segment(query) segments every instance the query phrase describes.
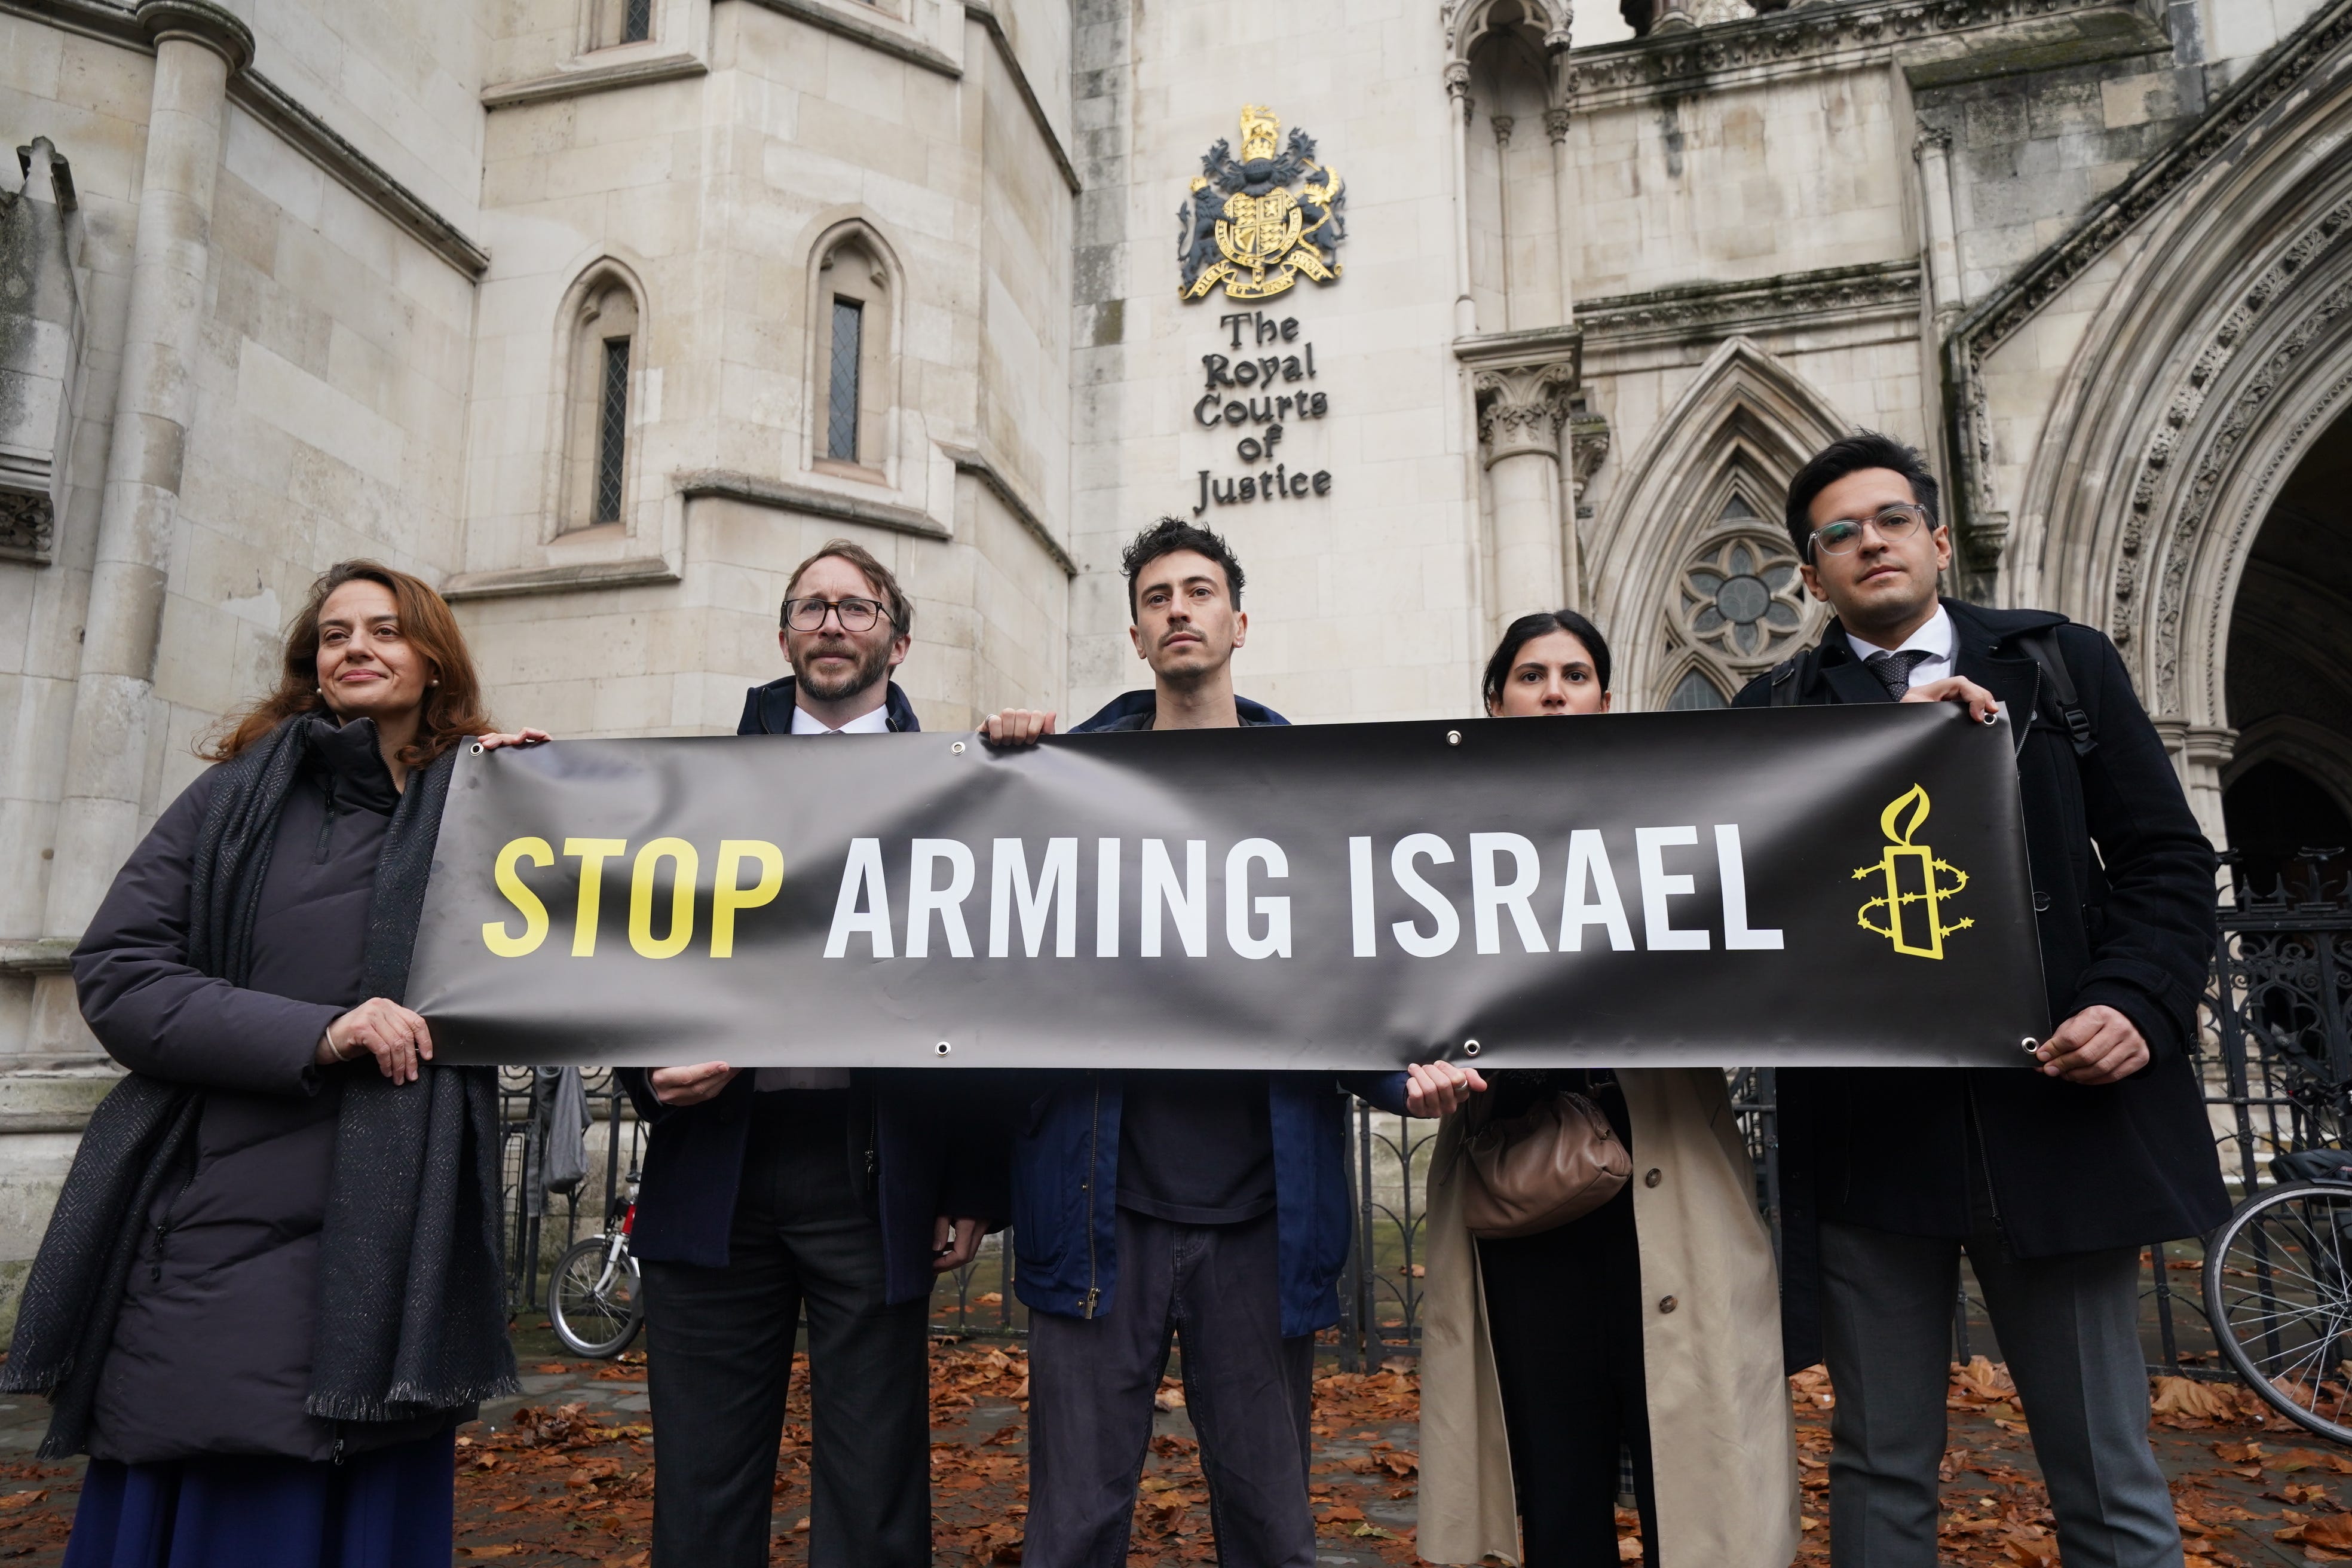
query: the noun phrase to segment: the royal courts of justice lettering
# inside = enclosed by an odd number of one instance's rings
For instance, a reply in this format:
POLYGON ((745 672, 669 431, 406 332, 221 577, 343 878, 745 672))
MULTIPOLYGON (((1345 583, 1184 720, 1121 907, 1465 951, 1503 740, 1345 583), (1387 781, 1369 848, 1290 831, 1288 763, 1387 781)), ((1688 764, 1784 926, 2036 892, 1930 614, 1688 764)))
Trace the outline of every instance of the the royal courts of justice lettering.
POLYGON ((457 604, 501 719, 574 736, 729 731, 744 686, 779 674, 773 622, 786 572, 820 540, 852 535, 893 564, 918 606, 904 687, 935 730, 1015 703, 1080 714, 1137 680, 1117 552, 1156 515, 1196 516, 1229 535, 1250 573, 1241 689, 1302 721, 1466 715, 1495 631, 1530 608, 1580 606, 1616 644, 1621 708, 1713 708, 1820 630, 1779 520, 1788 478, 1817 446, 1864 426, 1917 443, 1943 475, 1959 596, 2059 609, 2113 635, 2211 834, 2265 876, 2352 831, 2352 0, 0 0, 0 126, 17 156, 0 209, 0 1269, 20 1269, 106 1067, 77 1017, 65 957, 137 835, 196 772, 195 742, 268 683, 284 620, 327 563, 362 553, 423 574, 457 604))

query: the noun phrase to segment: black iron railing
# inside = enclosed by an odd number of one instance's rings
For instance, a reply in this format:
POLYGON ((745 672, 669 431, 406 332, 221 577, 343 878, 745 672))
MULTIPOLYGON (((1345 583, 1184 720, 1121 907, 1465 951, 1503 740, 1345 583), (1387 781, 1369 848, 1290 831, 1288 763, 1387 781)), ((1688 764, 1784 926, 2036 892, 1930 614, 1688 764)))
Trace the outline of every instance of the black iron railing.
MULTIPOLYGON (((2306 850, 2293 879, 2257 892, 2232 862, 2230 889, 2218 902, 2219 939, 2192 1054, 2233 1198, 2244 1198, 2267 1183, 2273 1153, 2342 1144, 2352 1120, 2352 881, 2333 871, 2342 849, 2306 850)), ((1435 1122, 1386 1115, 1358 1103, 1349 1120, 1348 1163, 1355 1219, 1351 1258, 1341 1285, 1340 1360, 1351 1371, 1418 1348, 1425 1248, 1423 1199, 1435 1122)), ((517 1312, 537 1305, 544 1266, 588 1226, 598 1227, 641 1152, 641 1132, 625 1095, 607 1069, 587 1074, 592 1148, 602 1150, 603 1168, 572 1193, 534 1200, 547 1080, 524 1068, 501 1072, 510 1299, 517 1312)), ((1018 1333, 1009 1234, 994 1238, 975 1262, 943 1278, 934 1302, 934 1325, 948 1332, 1018 1333)), ((2202 1257, 2196 1242, 2152 1247, 2145 1290, 2156 1364, 2194 1373, 2210 1345, 2183 1346, 2183 1337, 2203 1340, 2201 1298, 2171 1287, 2172 1266, 2202 1257)), ((1773 1068, 1744 1068, 1730 1074, 1730 1090, 1754 1169, 1756 1200, 1780 1246, 1780 1196, 1773 1068)), ((1967 1359, 1970 1314, 1982 1315, 1964 1289, 1955 1314, 1956 1349, 1967 1359)))
POLYGON ((541 1306, 543 1272, 579 1236, 601 1230, 621 1191, 625 1173, 639 1166, 643 1132, 625 1093, 610 1068, 589 1069, 583 1076, 592 1121, 585 1135, 591 1156, 589 1175, 567 1193, 548 1193, 539 1178, 545 1154, 548 1110, 555 1084, 548 1072, 526 1068, 500 1069, 501 1169, 509 1314, 519 1316, 541 1306), (601 1152, 603 1170, 593 1168, 601 1152))
MULTIPOLYGON (((2343 1144, 2352 1121, 2352 879, 2335 871, 2344 848, 2305 850, 2292 876, 2256 891, 2229 854, 2230 889, 2218 901, 2218 942, 2190 1058, 2215 1124, 2224 1177, 2235 1200, 2265 1185, 2272 1154, 2343 1144)), ((1352 1367, 1417 1349, 1423 1242, 1420 1200, 1434 1124, 1378 1115, 1360 1107, 1351 1122, 1349 1168, 1358 1217, 1357 1247, 1343 1285, 1342 1355, 1352 1367)), ((2201 1262, 2201 1245, 2193 1241, 2151 1247, 2144 1298, 2154 1340, 2152 1363, 2168 1370, 2225 1375, 2211 1362, 2200 1294, 2173 1289, 2174 1266, 2201 1262)), ((1729 1089, 1754 1168, 1757 1203, 1780 1245, 1780 1192, 1773 1068, 1732 1071, 1729 1089)), ((1964 1286, 1955 1314, 1956 1351, 1964 1362, 1969 1354, 1969 1321, 1984 1315, 1964 1286)))

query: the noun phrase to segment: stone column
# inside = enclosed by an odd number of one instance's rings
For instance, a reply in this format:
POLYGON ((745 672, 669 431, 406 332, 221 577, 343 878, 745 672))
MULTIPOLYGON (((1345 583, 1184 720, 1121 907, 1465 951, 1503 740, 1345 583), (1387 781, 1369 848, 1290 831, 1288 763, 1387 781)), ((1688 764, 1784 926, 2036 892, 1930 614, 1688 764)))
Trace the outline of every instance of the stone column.
MULTIPOLYGON (((1567 143, 1572 117, 1570 108, 1561 104, 1546 109, 1545 123, 1551 145, 1555 204, 1555 244, 1559 323, 1565 325, 1574 321, 1573 276, 1575 226, 1574 174, 1567 143)), ((1565 53, 1557 57, 1564 66, 1565 53)), ((1572 89, 1572 68, 1568 71, 1572 89)))
POLYGON ((1480 438, 1484 445, 1492 507, 1496 595, 1492 610, 1496 631, 1520 614, 1559 606, 1570 593, 1566 529, 1561 513, 1560 433, 1570 416, 1569 400, 1577 384, 1577 369, 1572 361, 1480 370, 1475 378, 1480 438))
POLYGON ((1522 312, 1514 310, 1511 247, 1513 234, 1510 197, 1508 155, 1516 118, 1499 113, 1489 118, 1495 138, 1497 177, 1498 271, 1503 305, 1501 329, 1510 331, 1522 312))
POLYGON ((1452 139, 1454 182, 1454 220, 1457 292, 1454 327, 1456 337, 1469 336, 1477 330, 1471 288, 1468 201, 1467 127, 1475 105, 1469 95, 1469 66, 1459 59, 1446 65, 1444 79, 1452 109, 1452 139))
POLYGON ((148 717, 193 393, 193 368, 209 262, 209 237, 228 77, 252 60, 253 37, 242 22, 209 0, 142 0, 136 16, 156 40, 157 53, 137 216, 125 339, 104 481, 46 919, 46 934, 70 938, 82 931, 135 842, 146 767, 148 717))
POLYGON ((2175 717, 2156 717, 2153 722, 2182 780, 2187 797, 2202 830, 2217 849, 2229 847, 2222 803, 2221 773, 2233 756, 2238 732, 2231 727, 2199 724, 2175 717))
POLYGON ((1938 342, 1965 304, 1949 158, 1952 137, 1948 131, 1922 122, 1916 136, 1913 152, 1920 174, 1928 279, 1938 342))

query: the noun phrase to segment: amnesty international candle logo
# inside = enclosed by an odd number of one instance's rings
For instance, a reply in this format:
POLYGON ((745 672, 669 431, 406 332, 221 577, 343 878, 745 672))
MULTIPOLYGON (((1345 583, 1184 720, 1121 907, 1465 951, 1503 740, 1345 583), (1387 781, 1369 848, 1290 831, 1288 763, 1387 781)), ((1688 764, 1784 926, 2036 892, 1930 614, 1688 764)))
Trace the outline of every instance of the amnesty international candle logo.
POLYGON ((1857 911, 1857 922, 1865 930, 1889 940, 1898 953, 1942 960, 1944 938, 1975 925, 1971 917, 1948 925, 1943 923, 1942 903, 1967 889, 1969 874, 1936 857, 1929 847, 1913 842, 1930 812, 1930 798, 1923 786, 1916 784, 1886 805, 1879 820, 1886 842, 1881 860, 1854 869, 1853 880, 1880 878, 1884 893, 1868 900, 1857 911), (1874 911, 1885 911, 1885 925, 1873 921, 1874 911))
POLYGON ((1241 113, 1242 150, 1236 160, 1227 141, 1220 139, 1202 158, 1202 175, 1194 177, 1180 211, 1179 253, 1181 298, 1200 300, 1222 284, 1229 300, 1249 301, 1269 299, 1289 289, 1302 274, 1322 284, 1336 282, 1341 269, 1332 256, 1345 237, 1344 194, 1339 174, 1316 163, 1316 142, 1302 131, 1293 127, 1285 144, 1276 141, 1281 122, 1269 108, 1246 104, 1241 113))

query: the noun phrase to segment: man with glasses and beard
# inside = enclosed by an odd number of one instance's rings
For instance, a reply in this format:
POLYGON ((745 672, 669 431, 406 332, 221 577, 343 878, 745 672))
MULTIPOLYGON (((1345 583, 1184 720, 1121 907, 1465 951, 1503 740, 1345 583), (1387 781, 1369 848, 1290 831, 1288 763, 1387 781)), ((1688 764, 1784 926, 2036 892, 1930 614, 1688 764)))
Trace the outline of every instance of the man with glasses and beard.
MULTIPOLYGON (((652 1554, 655 1568, 762 1568, 770 1560, 772 1493, 798 1320, 805 1306, 812 1373, 811 1563, 908 1568, 929 1563, 927 1311, 934 1274, 963 1266, 1006 1211, 1006 1152, 974 1119, 951 1116, 913 1075, 824 1068, 742 1068, 709 1062, 621 1075, 650 1134, 633 1240, 646 1293, 651 1413, 660 1446, 652 1554)), ((801 564, 787 584, 778 641, 793 674, 749 691, 738 734, 826 737, 917 731, 916 714, 891 676, 910 648, 912 609, 891 572, 859 544, 835 539, 801 564)))
POLYGON ((1836 1392, 1830 1464, 1831 1562, 1839 1568, 1935 1568, 1951 1326, 1964 1249, 2019 1394, 2045 1479, 2063 1562, 2111 1568, 2179 1568, 2184 1554, 2170 1497, 2147 1440, 2148 1387, 2137 1321, 2141 1247, 2208 1231, 2230 1212, 2189 1051, 2213 940, 2215 859, 2113 643, 2046 611, 1989 609, 1937 595, 1952 543, 1937 513, 1937 485, 1914 449, 1867 431, 1823 448, 1792 479, 1784 519, 1807 588, 1836 613, 1816 647, 1751 682, 1738 707, 1955 700, 1983 719, 2002 702, 2011 723, 2041 949, 2041 971, 2013 975, 2017 987, 2044 986, 2054 1028, 2018 1068, 1782 1068, 1778 1077, 1783 1207, 1783 1327, 1792 1367, 1825 1360, 1836 1392))

